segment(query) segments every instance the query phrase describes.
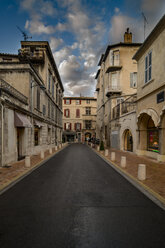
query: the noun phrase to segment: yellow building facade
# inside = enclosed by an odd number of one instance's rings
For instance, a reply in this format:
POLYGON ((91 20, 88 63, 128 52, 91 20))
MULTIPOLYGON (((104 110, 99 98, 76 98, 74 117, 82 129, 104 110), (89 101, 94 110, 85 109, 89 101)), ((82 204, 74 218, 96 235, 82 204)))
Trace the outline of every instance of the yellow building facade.
POLYGON ((92 97, 64 97, 63 100, 63 139, 64 141, 73 142, 84 142, 88 140, 90 138, 95 137, 96 133, 96 102, 96 98, 92 97))
POLYGON ((159 161, 165 161, 165 78, 164 74, 165 58, 165 51, 164 47, 165 39, 165 15, 162 18, 147 38, 141 47, 137 52, 133 58, 137 60, 138 66, 138 76, 137 99, 137 120, 138 128, 137 133, 138 143, 137 150, 137 154, 142 155, 146 155, 155 158, 159 161))

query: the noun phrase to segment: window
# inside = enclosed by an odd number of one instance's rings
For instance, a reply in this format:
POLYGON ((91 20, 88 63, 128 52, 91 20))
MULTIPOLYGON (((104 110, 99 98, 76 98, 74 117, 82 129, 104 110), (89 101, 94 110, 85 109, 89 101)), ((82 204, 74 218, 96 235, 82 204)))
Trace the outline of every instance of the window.
POLYGON ((76 100, 76 105, 80 105, 81 104, 81 100, 76 100))
POLYGON ((64 103, 68 105, 71 104, 71 100, 70 99, 66 99, 65 98, 64 103))
POLYGON ((64 116, 68 118, 70 117, 70 110, 69 109, 65 109, 64 112, 64 116))
POLYGON ((87 104, 90 104, 90 100, 88 98, 86 101, 87 104))
POLYGON ((48 72, 48 90, 50 93, 51 83, 51 78, 52 76, 49 70, 48 72))
POLYGON ((54 121, 54 105, 52 103, 51 110, 51 117, 54 121))
POLYGON ((37 87, 37 109, 40 110, 40 89, 41 88, 37 87))
POLYGON ((112 85, 112 89, 116 90, 118 88, 117 79, 117 73, 112 73, 111 75, 112 85))
POLYGON ((134 73, 130 73, 130 87, 133 88, 137 88, 137 72, 132 72, 134 73))
POLYGON ((80 109, 76 109, 76 118, 80 118, 80 109))
POLYGON ((75 129, 76 131, 80 131, 81 129, 81 123, 75 123, 75 129))
POLYGON ((91 115, 91 107, 86 107, 86 115, 91 115))
POLYGON ((119 50, 115 50, 117 51, 110 51, 110 66, 119 66, 120 55, 119 50))
POLYGON ((52 95, 54 99, 54 80, 52 80, 52 95))
POLYGON ((67 121, 66 126, 66 130, 71 130, 71 123, 68 123, 67 121))
POLYGON ((46 113, 46 105, 43 105, 43 114, 45 117, 46 113))
POLYGON ((91 129, 91 120, 86 120, 85 123, 85 128, 87 129, 91 129))
POLYGON ((152 52, 149 52, 145 58, 145 83, 146 83, 151 80, 152 76, 152 52))
POLYGON ((58 103, 58 84, 56 84, 56 103, 58 103))
POLYGON ((158 152, 159 152, 159 132, 157 128, 156 128, 152 119, 150 118, 148 122, 147 131, 147 136, 148 140, 147 145, 149 147, 147 147, 149 151, 158 152))
POLYGON ((48 117, 50 117, 50 100, 48 100, 48 117))

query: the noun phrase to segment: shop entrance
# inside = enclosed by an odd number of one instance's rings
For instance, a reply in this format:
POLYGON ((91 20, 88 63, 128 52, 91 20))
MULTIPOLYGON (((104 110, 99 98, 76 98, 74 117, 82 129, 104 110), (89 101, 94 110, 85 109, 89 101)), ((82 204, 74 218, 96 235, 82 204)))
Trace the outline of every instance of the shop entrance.
POLYGON ((24 130, 26 129, 22 128, 18 127, 20 128, 17 128, 17 157, 18 161, 24 159, 25 157, 25 155, 23 153, 23 144, 24 130))
POLYGON ((128 129, 125 131, 124 140, 124 150, 128 151, 133 152, 133 139, 131 131, 128 129))

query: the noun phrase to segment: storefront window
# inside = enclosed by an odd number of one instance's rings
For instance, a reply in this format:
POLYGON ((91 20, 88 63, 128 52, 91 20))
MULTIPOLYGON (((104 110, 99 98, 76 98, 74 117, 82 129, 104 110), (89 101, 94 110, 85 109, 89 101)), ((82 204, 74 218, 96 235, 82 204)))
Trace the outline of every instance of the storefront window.
POLYGON ((148 135, 147 139, 148 137, 148 150, 151 151, 155 152, 159 152, 159 133, 158 128, 157 130, 152 119, 150 118, 148 122, 148 130, 147 135, 148 133, 147 137, 148 135))
POLYGON ((158 130, 149 130, 148 133, 148 150, 151 151, 155 152, 159 152, 159 134, 158 130))

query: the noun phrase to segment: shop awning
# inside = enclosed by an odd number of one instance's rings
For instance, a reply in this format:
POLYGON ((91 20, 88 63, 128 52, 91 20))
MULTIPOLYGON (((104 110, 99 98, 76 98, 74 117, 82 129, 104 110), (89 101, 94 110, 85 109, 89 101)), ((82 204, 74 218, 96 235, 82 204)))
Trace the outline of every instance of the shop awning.
POLYGON ((34 120, 34 125, 38 126, 40 128, 44 126, 45 125, 41 122, 37 120, 34 120))
POLYGON ((21 113, 15 112, 14 117, 14 121, 15 127, 32 127, 32 126, 26 115, 25 115, 21 113))

